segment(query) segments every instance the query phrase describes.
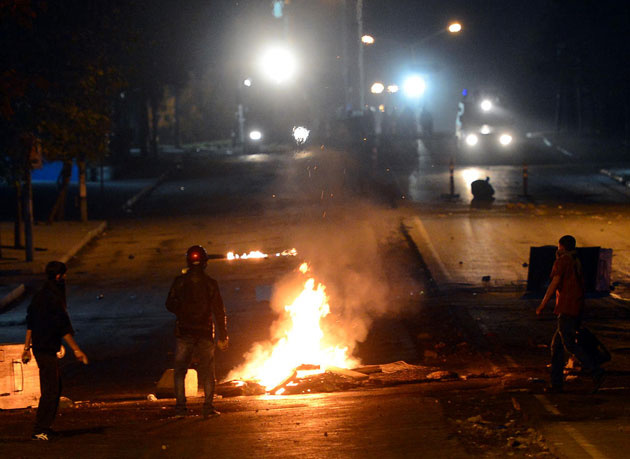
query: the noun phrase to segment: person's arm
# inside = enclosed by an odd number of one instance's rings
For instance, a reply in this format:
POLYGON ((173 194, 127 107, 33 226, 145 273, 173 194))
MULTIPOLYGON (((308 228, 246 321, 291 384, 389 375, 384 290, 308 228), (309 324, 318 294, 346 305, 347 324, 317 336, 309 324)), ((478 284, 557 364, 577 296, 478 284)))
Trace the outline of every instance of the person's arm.
POLYGON ((63 338, 73 351, 76 358, 84 364, 88 365, 88 359, 85 353, 81 350, 71 334, 69 333, 65 335, 64 334, 63 338))
POLYGON ((544 297, 540 304, 536 310, 536 315, 541 315, 547 303, 551 298, 551 296, 555 293, 560 282, 560 275, 555 275, 552 280, 548 287, 544 297))
POLYGON ((178 294, 179 288, 179 279, 181 278, 177 277, 172 284, 166 302, 166 306, 167 310, 177 315, 180 308, 181 302, 178 294))
POLYGON ((32 330, 27 328, 25 339, 24 349, 22 355, 22 361, 25 365, 26 364, 31 360, 31 351, 30 353, 31 345, 32 330))
POLYGON ((227 317, 221 295, 217 284, 212 300, 212 311, 217 328, 218 341, 217 345, 222 352, 228 348, 229 340, 227 329, 227 317))

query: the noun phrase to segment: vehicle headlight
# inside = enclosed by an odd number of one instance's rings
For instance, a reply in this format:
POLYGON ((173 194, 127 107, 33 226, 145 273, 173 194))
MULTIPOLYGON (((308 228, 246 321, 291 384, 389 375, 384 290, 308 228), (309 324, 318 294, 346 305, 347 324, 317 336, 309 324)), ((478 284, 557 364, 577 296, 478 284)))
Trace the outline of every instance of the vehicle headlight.
POLYGON ((478 142, 479 139, 478 139, 477 135, 473 134, 470 134, 466 136, 465 141, 469 146, 475 146, 478 142))
POLYGON ((501 145, 505 146, 509 145, 512 141, 513 139, 511 135, 509 134, 502 134, 499 138, 499 143, 500 141, 501 145))
POLYGON ((261 131, 257 130, 253 130, 249 133, 249 137, 252 141, 256 141, 261 140, 262 136, 262 135, 261 131))
POLYGON ((485 124, 481 126, 480 133, 482 134, 486 134, 484 135, 490 134, 491 130, 490 126, 489 126, 485 124))

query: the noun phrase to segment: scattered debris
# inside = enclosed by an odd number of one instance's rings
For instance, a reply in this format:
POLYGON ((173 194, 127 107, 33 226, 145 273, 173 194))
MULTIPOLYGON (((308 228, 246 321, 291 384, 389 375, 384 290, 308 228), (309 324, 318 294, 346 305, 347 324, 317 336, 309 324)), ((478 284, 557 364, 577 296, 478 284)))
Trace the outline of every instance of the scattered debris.
POLYGON ((455 372, 444 370, 438 370, 440 371, 435 371, 427 375, 426 378, 430 380, 450 380, 459 379, 459 375, 455 372))
POLYGON ((59 407, 61 408, 65 408, 72 407, 74 403, 73 402, 72 400, 64 396, 61 396, 59 400, 59 407))

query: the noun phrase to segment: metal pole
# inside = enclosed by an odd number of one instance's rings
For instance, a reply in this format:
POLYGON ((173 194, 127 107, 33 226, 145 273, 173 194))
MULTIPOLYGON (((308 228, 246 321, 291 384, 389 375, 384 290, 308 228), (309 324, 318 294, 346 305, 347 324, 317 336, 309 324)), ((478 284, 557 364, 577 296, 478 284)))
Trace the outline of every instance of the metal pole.
POLYGON ((344 92, 344 115, 350 104, 348 85, 349 87, 348 76, 348 35, 347 0, 343 0, 341 8, 342 8, 342 53, 341 57, 342 73, 344 92))
POLYGON ((365 82, 364 68, 363 55, 363 45, 361 39, 363 35, 363 18, 362 14, 363 6, 363 0, 357 0, 356 8, 357 28, 358 39, 357 42, 359 47, 358 58, 359 86, 359 98, 360 108, 362 112, 364 110, 365 102, 365 96, 364 92, 365 82))
POLYGON ((455 196, 454 177, 454 162, 453 158, 451 158, 449 164, 450 184, 450 195, 451 197, 455 196))

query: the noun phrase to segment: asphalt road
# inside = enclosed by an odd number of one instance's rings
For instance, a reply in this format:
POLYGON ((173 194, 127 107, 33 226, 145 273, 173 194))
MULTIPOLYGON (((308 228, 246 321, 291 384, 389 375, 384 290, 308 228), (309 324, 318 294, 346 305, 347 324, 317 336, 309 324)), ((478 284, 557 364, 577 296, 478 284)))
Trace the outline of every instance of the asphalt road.
MULTIPOLYGON (((529 380, 545 377, 546 351, 538 346, 550 332, 551 321, 534 343, 525 336, 510 343, 510 329, 503 331, 482 306, 492 303, 486 293, 471 290, 455 295, 434 284, 430 254, 414 245, 400 229, 405 218, 440 212, 469 212, 469 205, 463 191, 459 200, 443 201, 440 195, 449 176, 439 148, 419 144, 410 150, 382 151, 376 162, 341 151, 315 148, 289 153, 222 157, 202 155, 186 158, 161 186, 128 213, 111 213, 109 230, 72 265, 69 275, 69 308, 78 338, 93 363, 84 368, 67 358, 62 362, 66 382, 64 394, 75 400, 91 401, 63 412, 57 427, 66 434, 47 451, 52 456, 92 453, 92 457, 199 456, 219 452, 221 456, 392 457, 445 457, 525 455, 578 457, 593 441, 593 431, 579 431, 563 444, 557 417, 570 424, 592 418, 588 410, 569 412, 570 403, 550 413, 538 398, 542 388, 529 380), (219 281, 229 317, 231 348, 217 357, 218 379, 240 364, 253 343, 272 339, 273 323, 287 296, 283 286, 293 284, 298 263, 308 261, 317 280, 325 284, 331 299, 330 333, 340 334, 363 364, 375 364, 400 360, 488 376, 479 382, 435 383, 324 395, 225 399, 216 403, 224 415, 206 423, 194 418, 177 423, 169 419, 171 402, 112 402, 116 400, 141 400, 155 390, 155 381, 172 363, 174 319, 163 307, 170 283, 183 266, 185 249, 192 244, 203 244, 211 255, 208 272, 219 281), (228 251, 274 253, 295 247, 299 256, 230 262, 223 258, 228 251), (553 444, 540 437, 540 431, 557 440, 553 444)), ((568 176, 560 158, 551 165, 537 165, 548 177, 530 188, 539 205, 563 200, 584 204, 584 184, 568 176), (552 188, 552 196, 541 192, 552 188)), ((0 450, 10 456, 44 455, 43 449, 23 441, 28 435, 32 412, 0 413, 0 450)), ((484 164, 468 166, 490 172, 497 189, 496 211, 502 212, 518 193, 519 165, 499 166, 484 164)), ((599 176, 592 165, 571 165, 595 187, 596 203, 623 205, 624 192, 599 176)), ((0 316, 5 342, 23 340, 25 302, 0 316)), ((624 389, 601 396, 599 404, 612 406, 629 397, 624 389)), ((600 457, 622 457, 623 441, 600 457)), ((463 190, 469 177, 457 169, 457 190, 463 190)), ((611 426, 624 425, 628 412, 618 411, 611 426)), ((496 300, 500 311, 512 297, 496 300)), ((575 386, 576 395, 588 390, 585 384, 575 386)))

